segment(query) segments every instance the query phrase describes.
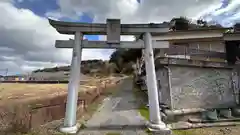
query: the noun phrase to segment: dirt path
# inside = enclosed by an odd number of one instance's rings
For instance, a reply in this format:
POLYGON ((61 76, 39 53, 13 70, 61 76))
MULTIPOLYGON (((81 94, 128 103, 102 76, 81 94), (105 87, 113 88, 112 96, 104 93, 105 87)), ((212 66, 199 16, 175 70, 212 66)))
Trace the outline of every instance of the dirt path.
POLYGON ((144 118, 140 115, 137 109, 138 107, 136 103, 136 100, 133 94, 132 87, 132 80, 130 79, 125 79, 117 88, 119 89, 117 93, 113 96, 105 99, 103 102, 101 106, 89 121, 87 121, 86 126, 87 128, 84 129, 79 132, 79 135, 104 135, 110 134, 108 135, 115 133, 115 135, 146 135, 144 126, 145 122, 144 118))

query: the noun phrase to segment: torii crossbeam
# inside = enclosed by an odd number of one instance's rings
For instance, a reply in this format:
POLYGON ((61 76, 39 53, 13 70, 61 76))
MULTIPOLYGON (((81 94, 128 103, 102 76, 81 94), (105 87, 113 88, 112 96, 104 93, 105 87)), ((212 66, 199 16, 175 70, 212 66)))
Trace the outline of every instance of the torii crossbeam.
MULTIPOLYGON (((142 40, 134 41, 123 41, 118 44, 119 43, 109 43, 106 41, 92 41, 84 40, 83 39, 81 48, 104 48, 108 49, 125 48, 145 48, 144 46, 144 42, 142 40)), ((55 45, 56 48, 73 48, 74 44, 74 40, 70 39, 71 40, 56 40, 55 45)), ((169 42, 167 41, 153 41, 153 48, 169 48, 169 42)))

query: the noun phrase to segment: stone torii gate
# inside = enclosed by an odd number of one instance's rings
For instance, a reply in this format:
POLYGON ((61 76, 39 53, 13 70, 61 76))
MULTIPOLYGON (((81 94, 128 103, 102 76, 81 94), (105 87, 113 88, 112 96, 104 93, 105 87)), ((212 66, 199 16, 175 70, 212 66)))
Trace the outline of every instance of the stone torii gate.
POLYGON ((80 75, 80 66, 81 62, 82 48, 132 48, 145 48, 145 56, 146 67, 148 87, 149 91, 148 91, 150 107, 150 116, 149 129, 160 130, 170 131, 162 121, 160 114, 158 94, 156 78, 154 61, 153 54, 153 48, 168 48, 170 44, 166 41, 157 41, 152 42, 152 38, 151 33, 156 33, 167 32, 169 29, 167 25, 155 24, 120 24, 120 20, 116 19, 107 19, 107 24, 99 24, 77 23, 64 22, 49 20, 50 24, 61 34, 74 34, 75 36, 74 40, 56 40, 56 48, 73 48, 70 76, 68 87, 68 92, 66 108, 64 123, 64 126, 60 128, 60 131, 67 133, 76 133, 78 129, 78 126, 76 122, 77 100, 80 75), (139 40, 131 42, 120 42, 120 35, 140 35, 144 33, 144 40, 139 40), (91 41, 83 40, 83 34, 90 35, 107 35, 107 41, 91 41))
POLYGON ((80 68, 81 60, 82 48, 144 48, 144 58, 146 67, 147 81, 147 85, 149 100, 149 104, 150 120, 148 125, 150 129, 155 130, 166 131, 170 131, 162 121, 160 114, 158 94, 156 77, 154 60, 153 55, 153 48, 168 48, 170 43, 177 41, 177 42, 212 41, 218 41, 239 40, 239 33, 224 34, 225 29, 194 30, 175 32, 168 32, 170 28, 166 25, 160 24, 120 24, 120 20, 116 19, 107 19, 107 23, 105 24, 74 23, 70 22, 63 22, 59 21, 49 20, 50 24, 61 34, 71 34, 75 35, 74 40, 57 40, 55 44, 56 48, 73 48, 72 61, 71 66, 70 77, 68 87, 68 93, 65 117, 64 122, 64 126, 60 130, 66 133, 76 133, 78 129, 76 121, 76 114, 77 102, 78 90, 80 74, 80 68), (90 35, 107 35, 107 41, 91 41, 83 40, 83 34, 90 35), (143 34, 143 39, 139 39, 135 41, 131 42, 127 41, 120 41, 120 35, 134 35, 138 36, 143 34))

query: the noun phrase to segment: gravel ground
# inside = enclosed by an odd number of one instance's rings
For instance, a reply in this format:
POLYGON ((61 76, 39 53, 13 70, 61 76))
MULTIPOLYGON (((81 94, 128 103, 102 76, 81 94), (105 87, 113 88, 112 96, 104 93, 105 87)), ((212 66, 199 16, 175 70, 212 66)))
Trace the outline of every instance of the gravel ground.
POLYGON ((140 114, 137 109, 138 105, 136 104, 136 100, 133 94, 132 87, 132 81, 131 79, 127 79, 123 81, 122 82, 118 88, 118 93, 111 97, 106 98, 101 106, 93 116, 86 124, 86 128, 81 130, 78 135, 103 135, 107 134, 118 135, 147 135, 145 131, 145 120, 140 114))

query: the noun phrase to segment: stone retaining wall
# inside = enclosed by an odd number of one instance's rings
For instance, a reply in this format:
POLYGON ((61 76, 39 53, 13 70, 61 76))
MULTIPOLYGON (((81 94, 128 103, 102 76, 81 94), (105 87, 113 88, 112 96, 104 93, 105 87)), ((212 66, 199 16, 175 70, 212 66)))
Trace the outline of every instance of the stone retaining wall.
MULTIPOLYGON (((22 103, 12 105, 0 106, 0 131, 4 131, 4 130, 8 131, 10 130, 16 132, 26 132, 30 130, 31 128, 35 128, 46 123, 54 120, 58 120, 64 118, 66 106, 66 102, 67 96, 66 94, 57 96, 54 97, 50 97, 38 100, 32 101, 27 102, 22 104, 22 103)), ((116 83, 117 82, 112 82, 108 81, 108 82, 101 83, 98 87, 99 88, 94 88, 84 92, 79 92, 78 101, 78 117, 80 117, 82 113, 86 111, 87 105, 88 105, 94 102, 103 92, 105 88, 109 87, 113 87, 116 83)))

